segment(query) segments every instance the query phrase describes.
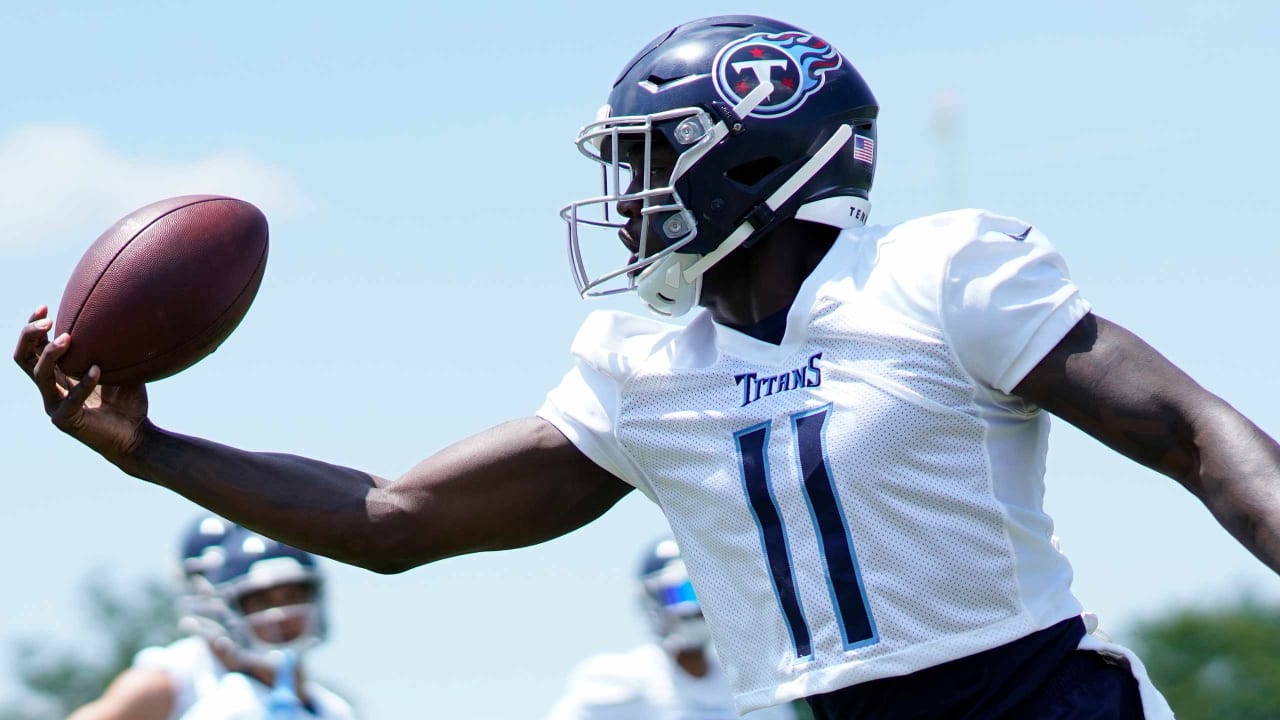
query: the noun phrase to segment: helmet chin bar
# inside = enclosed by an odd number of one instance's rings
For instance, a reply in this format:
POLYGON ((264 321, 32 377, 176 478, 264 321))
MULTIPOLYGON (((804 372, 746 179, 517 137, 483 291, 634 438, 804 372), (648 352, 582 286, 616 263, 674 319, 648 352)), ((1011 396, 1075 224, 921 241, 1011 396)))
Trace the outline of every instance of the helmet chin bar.
POLYGON ((702 279, 700 274, 691 281, 685 279, 685 272, 698 261, 700 256, 677 252, 664 257, 645 268, 635 280, 636 292, 652 312, 667 317, 677 317, 686 314, 700 299, 702 279))
POLYGON ((711 643, 711 638, 709 628, 704 617, 700 613, 679 618, 672 622, 670 631, 662 637, 660 641, 665 650, 672 654, 678 654, 684 652, 704 650, 711 643))

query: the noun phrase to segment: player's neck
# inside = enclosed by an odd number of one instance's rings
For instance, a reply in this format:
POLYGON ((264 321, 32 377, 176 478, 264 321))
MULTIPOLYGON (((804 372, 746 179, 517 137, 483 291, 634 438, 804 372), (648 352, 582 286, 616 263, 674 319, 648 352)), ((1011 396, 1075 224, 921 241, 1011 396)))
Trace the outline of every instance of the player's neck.
POLYGON ((707 657, 704 651, 695 649, 683 651, 676 653, 674 657, 676 663, 683 671, 692 676, 700 678, 706 676, 710 669, 707 657))
POLYGON ((801 286, 831 248, 840 231, 835 228, 792 220, 782 225, 752 246, 732 253, 708 272, 704 280, 702 305, 707 308, 717 323, 736 328, 747 328, 791 306, 801 286))

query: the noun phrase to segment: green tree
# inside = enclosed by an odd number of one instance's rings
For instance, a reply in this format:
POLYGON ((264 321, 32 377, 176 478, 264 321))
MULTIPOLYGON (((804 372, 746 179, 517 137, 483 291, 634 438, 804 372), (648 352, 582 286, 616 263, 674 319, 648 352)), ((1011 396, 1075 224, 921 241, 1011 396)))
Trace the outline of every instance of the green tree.
POLYGON ((90 577, 83 585, 84 602, 93 632, 73 647, 56 647, 34 637, 15 640, 8 652, 22 690, 19 697, 0 707, 0 720, 61 720, 76 708, 98 697, 115 676, 130 666, 134 655, 145 646, 168 644, 178 637, 171 583, 146 578, 136 586, 123 589, 100 573, 90 577))
POLYGON ((1180 720, 1218 720, 1224 718, 1235 720, 1275 720, 1280 718, 1280 608, 1247 597, 1228 606, 1217 608, 1185 608, 1136 626, 1133 645, 1139 652, 1155 684, 1164 694, 1180 720))

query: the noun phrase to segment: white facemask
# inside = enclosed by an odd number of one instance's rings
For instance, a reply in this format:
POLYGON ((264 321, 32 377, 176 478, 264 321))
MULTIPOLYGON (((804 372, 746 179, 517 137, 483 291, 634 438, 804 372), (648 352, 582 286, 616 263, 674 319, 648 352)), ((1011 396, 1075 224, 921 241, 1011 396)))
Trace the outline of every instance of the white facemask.
POLYGON ((707 647, 711 641, 710 632, 705 618, 700 614, 675 619, 671 626, 670 631, 661 639, 661 643, 668 652, 674 654, 694 650, 701 650, 707 647))

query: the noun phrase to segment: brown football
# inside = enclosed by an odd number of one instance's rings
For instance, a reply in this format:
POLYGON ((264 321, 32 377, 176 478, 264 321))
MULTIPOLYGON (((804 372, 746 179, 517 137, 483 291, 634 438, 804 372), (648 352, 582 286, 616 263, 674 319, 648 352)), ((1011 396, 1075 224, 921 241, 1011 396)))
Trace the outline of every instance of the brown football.
POLYGON ((99 365, 103 385, 127 385, 160 379, 186 369, 216 349, 243 319, 261 284, 268 254, 268 224, 262 212, 252 204, 226 196, 190 195, 158 201, 130 213, 102 234, 83 255, 68 281, 57 312, 55 336, 67 331, 72 337, 71 347, 59 362, 62 371, 78 379, 94 364, 99 365))

